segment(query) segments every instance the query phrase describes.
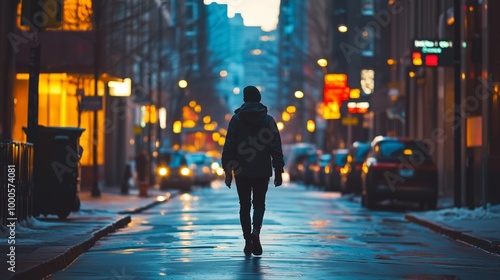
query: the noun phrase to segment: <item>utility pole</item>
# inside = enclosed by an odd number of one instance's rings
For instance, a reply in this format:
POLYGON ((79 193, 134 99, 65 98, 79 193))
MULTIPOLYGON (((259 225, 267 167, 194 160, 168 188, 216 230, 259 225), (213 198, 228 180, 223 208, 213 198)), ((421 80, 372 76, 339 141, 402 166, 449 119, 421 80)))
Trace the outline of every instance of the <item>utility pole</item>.
POLYGON ((0 138, 3 140, 12 140, 13 99, 12 97, 13 91, 13 84, 15 72, 14 69, 14 49, 9 39, 9 34, 12 34, 15 29, 15 23, 17 7, 19 1, 2 1, 0 4, 0 38, 4 38, 0 42, 0 61, 3 61, 0 65, 0 128, 0 138))
POLYGON ((454 0, 454 47, 454 102, 454 144, 454 207, 461 207, 462 196, 462 141, 461 109, 461 51, 462 47, 461 42, 461 11, 462 9, 461 0, 454 0))
MULTIPOLYGON (((100 1, 93 0, 92 4, 94 20, 94 30, 95 34, 94 51, 94 96, 98 96, 99 69, 100 57, 100 29, 101 5, 100 1)), ((93 133, 90 135, 93 135, 93 176, 94 181, 91 192, 92 197, 100 197, 101 195, 98 184, 99 182, 98 173, 98 110, 93 110, 93 133)))
MULTIPOLYGON (((163 37, 163 26, 162 22, 163 16, 162 12, 163 8, 163 5, 167 3, 163 1, 160 5, 158 12, 158 59, 157 82, 157 105, 156 112, 160 112, 159 111, 161 107, 162 84, 162 61, 163 41, 162 43, 163 37)), ((157 118, 157 140, 160 146, 162 145, 162 139, 160 123, 159 118, 157 118)))
POLYGON ((40 60, 41 44, 38 35, 38 31, 31 31, 36 33, 33 40, 33 44, 30 49, 29 56, 29 74, 28 103, 28 125, 27 142, 32 143, 36 143, 37 136, 38 118, 39 93, 38 91, 40 68, 40 60))

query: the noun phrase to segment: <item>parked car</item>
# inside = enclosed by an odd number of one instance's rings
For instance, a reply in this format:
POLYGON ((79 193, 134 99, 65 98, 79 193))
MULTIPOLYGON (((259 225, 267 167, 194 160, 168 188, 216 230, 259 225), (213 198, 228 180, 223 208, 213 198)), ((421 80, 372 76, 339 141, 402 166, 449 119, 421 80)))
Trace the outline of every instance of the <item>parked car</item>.
POLYGON ((332 154, 328 153, 326 153, 318 156, 315 164, 313 169, 314 173, 313 172, 314 185, 315 185, 319 187, 325 187, 325 184, 327 175, 329 175, 330 171, 330 167, 328 166, 332 158, 332 154))
POLYGON ((342 194, 353 193, 357 194, 361 193, 361 171, 362 165, 370 149, 370 143, 355 141, 349 151, 346 159, 346 163, 341 170, 341 190, 342 194))
POLYGON ((188 164, 193 172, 194 180, 194 185, 201 185, 205 186, 209 185, 216 178, 212 172, 211 165, 211 161, 209 157, 203 152, 197 152, 195 153, 189 153, 185 156, 187 156, 188 164))
POLYGON ((209 159, 210 163, 211 171, 214 177, 214 179, 224 179, 225 177, 225 173, 222 167, 221 161, 220 157, 210 156, 209 159))
POLYGON ((324 183, 326 191, 340 191, 341 181, 341 177, 340 170, 345 166, 347 159, 348 149, 337 149, 332 152, 332 156, 328 164, 325 168, 325 183, 324 183))
POLYGON ((302 176, 304 171, 304 167, 303 163, 306 158, 308 153, 312 151, 316 152, 316 145, 309 143, 296 143, 292 144, 288 144, 283 146, 284 159, 285 163, 285 170, 289 175, 290 181, 299 181, 303 180, 302 176))
POLYGON ((194 183, 194 175, 193 170, 189 167, 187 155, 186 151, 166 149, 160 149, 157 157, 156 166, 157 182, 162 190, 173 188, 176 189, 189 190, 194 183))
POLYGON ((419 202, 421 210, 430 209, 436 209, 438 196, 437 177, 438 177, 437 168, 430 155, 427 147, 423 141, 412 139, 384 137, 376 137, 372 143, 370 152, 362 168, 362 205, 366 207, 371 208, 379 201, 386 199, 397 199, 414 201, 419 202))
POLYGON ((317 165, 317 161, 319 157, 318 152, 316 151, 309 151, 305 157, 301 164, 302 175, 301 177, 304 184, 309 185, 313 185, 314 183, 314 173, 319 171, 319 166, 317 165))

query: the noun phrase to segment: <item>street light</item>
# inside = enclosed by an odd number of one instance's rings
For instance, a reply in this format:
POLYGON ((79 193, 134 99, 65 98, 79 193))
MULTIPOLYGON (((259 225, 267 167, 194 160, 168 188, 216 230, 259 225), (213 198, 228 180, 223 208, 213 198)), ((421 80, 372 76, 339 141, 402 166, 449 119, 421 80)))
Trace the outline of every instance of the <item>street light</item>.
POLYGON ((313 133, 315 131, 316 125, 314 121, 315 120, 308 120, 307 123, 306 127, 308 131, 308 132, 313 133))
POLYGON ((323 58, 321 58, 317 60, 317 64, 321 67, 323 68, 327 67, 328 63, 327 59, 323 58))
POLYGON ((348 28, 345 24, 341 23, 343 24, 339 24, 338 29, 339 32, 344 33, 348 31, 348 28))
POLYGON ((186 80, 182 79, 183 80, 179 80, 178 85, 181 89, 185 89, 188 85, 188 82, 186 80))
POLYGON ((298 90, 296 92, 295 90, 294 96, 298 99, 300 99, 304 97, 304 93, 302 91, 298 90))

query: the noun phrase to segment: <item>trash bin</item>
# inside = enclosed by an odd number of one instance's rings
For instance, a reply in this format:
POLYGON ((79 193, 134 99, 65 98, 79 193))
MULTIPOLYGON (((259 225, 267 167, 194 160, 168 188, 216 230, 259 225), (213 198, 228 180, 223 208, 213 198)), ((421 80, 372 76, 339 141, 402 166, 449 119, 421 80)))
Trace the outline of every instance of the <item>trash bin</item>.
POLYGON ((85 129, 73 127, 52 127, 38 126, 34 143, 34 168, 33 173, 34 181, 33 212, 33 216, 53 214, 57 215, 60 219, 64 219, 72 212, 80 210, 80 201, 78 194, 80 179, 80 159, 83 151, 79 143, 79 138, 85 129))

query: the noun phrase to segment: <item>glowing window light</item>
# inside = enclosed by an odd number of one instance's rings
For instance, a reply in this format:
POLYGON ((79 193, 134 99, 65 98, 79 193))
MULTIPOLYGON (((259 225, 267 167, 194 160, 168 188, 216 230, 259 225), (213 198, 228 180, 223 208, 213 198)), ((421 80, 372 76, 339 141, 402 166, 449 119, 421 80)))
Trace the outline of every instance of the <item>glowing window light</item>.
POLYGON ((162 107, 162 108, 159 109, 159 121, 160 127, 161 129, 165 129, 167 126, 167 109, 162 107))
POLYGON ((370 94, 373 92, 375 84, 374 77, 374 70, 370 69, 362 69, 361 72, 361 78, 360 85, 361 83, 361 88, 365 94, 370 94))

